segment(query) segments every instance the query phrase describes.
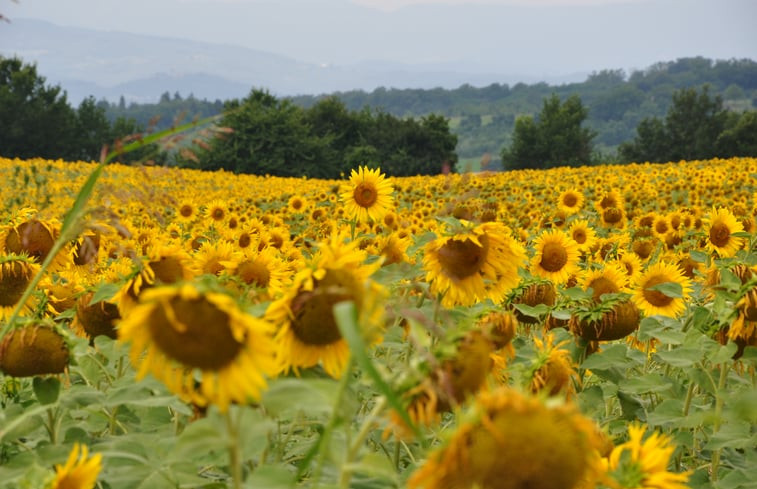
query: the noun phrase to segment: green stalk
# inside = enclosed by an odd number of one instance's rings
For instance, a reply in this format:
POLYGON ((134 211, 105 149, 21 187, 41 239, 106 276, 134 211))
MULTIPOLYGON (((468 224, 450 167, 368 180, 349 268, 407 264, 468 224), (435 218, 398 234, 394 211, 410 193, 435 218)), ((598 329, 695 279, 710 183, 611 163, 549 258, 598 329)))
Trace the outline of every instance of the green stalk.
POLYGON ((229 458, 233 489, 241 489, 242 485, 242 470, 240 448, 238 433, 238 428, 232 419, 230 409, 224 413, 224 416, 229 436, 229 458))
MULTIPOLYGON (((728 364, 723 363, 721 366, 720 374, 717 391, 716 390, 715 418, 714 429, 713 433, 717 433, 721 425, 721 419, 724 402, 722 393, 723 393, 726 386, 728 372, 729 368, 728 364)), ((712 458, 711 469, 712 474, 711 478, 714 483, 718 480, 718 471, 722 448, 718 448, 713 454, 712 458)))
POLYGON ((348 489, 351 479, 352 471, 349 467, 351 463, 355 460, 366 438, 375 424, 375 418, 382 412, 387 403, 386 397, 381 397, 364 421, 355 439, 351 444, 341 468, 339 487, 343 489, 348 489))

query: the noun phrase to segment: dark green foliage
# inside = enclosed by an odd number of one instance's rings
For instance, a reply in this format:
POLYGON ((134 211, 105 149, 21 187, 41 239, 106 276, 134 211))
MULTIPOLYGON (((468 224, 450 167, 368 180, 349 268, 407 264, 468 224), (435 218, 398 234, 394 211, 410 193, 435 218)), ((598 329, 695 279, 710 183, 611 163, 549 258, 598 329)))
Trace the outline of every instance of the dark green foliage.
MULTIPOLYGON (((69 105, 66 95, 59 86, 49 86, 45 84, 45 78, 37 74, 36 66, 24 64, 19 58, 0 58, 0 128, 0 155, 5 157, 61 159, 91 161, 99 160, 103 145, 142 131, 141 127, 132 120, 123 119, 111 125, 107 119, 104 106, 91 97, 86 99, 75 110, 69 105)), ((128 156, 127 161, 143 161, 147 156, 158 161, 166 160, 163 154, 154 143, 128 156)))
POLYGON ((398 118, 382 111, 373 112, 366 108, 359 112, 347 110, 344 104, 336 98, 325 98, 306 110, 295 105, 289 100, 277 98, 264 91, 254 89, 245 100, 228 102, 220 125, 233 131, 211 141, 209 149, 199 153, 200 168, 211 170, 222 169, 245 173, 326 178, 337 178, 351 169, 364 164, 379 165, 387 174, 396 176, 440 173, 445 162, 452 166, 456 161, 456 137, 450 133, 447 118, 431 114, 418 120, 398 118))
POLYGON ((504 169, 526 169, 549 168, 557 166, 578 166, 590 164, 593 150, 592 140, 595 136, 595 132, 581 126, 588 116, 588 110, 583 106, 579 97, 574 95, 561 103, 560 98, 555 94, 544 100, 542 110, 537 120, 529 116, 524 116, 516 119, 512 145, 504 149, 501 155, 504 169))
POLYGON ((45 78, 38 75, 34 65, 26 65, 18 58, 0 58, 0 144, 0 150, 3 156, 25 158, 39 157, 46 158, 58 158, 68 154, 76 123, 76 114, 68 104, 65 92, 61 91, 60 87, 45 85, 45 78))
POLYGON ((644 119, 637 128, 636 138, 631 142, 622 144, 619 149, 621 160, 626 161, 639 161, 662 162, 737 156, 749 156, 757 154, 757 113, 750 111, 739 114, 728 112, 724 107, 720 96, 710 96, 710 86, 706 85, 699 91, 692 88, 678 91, 673 94, 673 101, 664 120, 653 118, 644 119))

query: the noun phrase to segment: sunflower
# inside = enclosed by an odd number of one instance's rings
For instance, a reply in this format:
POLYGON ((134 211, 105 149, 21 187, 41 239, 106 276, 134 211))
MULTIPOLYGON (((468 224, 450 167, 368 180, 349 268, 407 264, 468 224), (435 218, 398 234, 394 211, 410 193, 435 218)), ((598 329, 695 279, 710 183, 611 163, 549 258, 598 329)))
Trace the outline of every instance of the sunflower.
POLYGON ((365 265, 366 253, 358 248, 359 241, 345 242, 345 234, 335 232, 330 240, 320 243, 317 252, 296 275, 293 283, 281 298, 271 303, 266 312, 266 318, 278 327, 276 338, 278 363, 281 371, 294 370, 296 374, 299 368, 309 368, 321 363, 326 373, 336 378, 342 375, 349 357, 349 347, 339 331, 333 312, 333 306, 341 301, 353 301, 358 311, 358 321, 369 343, 378 341, 382 327, 383 302, 387 294, 384 288, 369 278, 381 264, 365 265))
POLYGON ((371 170, 366 167, 360 166, 358 171, 352 169, 349 181, 349 188, 341 192, 340 196, 345 205, 347 216, 359 222, 380 221, 389 210, 392 205, 392 200, 391 196, 393 189, 390 179, 385 179, 385 175, 380 173, 380 169, 371 170))
POLYGON ((712 252, 717 254, 721 257, 732 257, 741 246, 743 242, 743 238, 735 237, 731 235, 737 232, 744 232, 743 224, 726 208, 714 209, 705 221, 705 231, 707 235, 706 248, 712 252))
POLYGON ((634 281, 642 269, 642 261, 636 253, 630 252, 620 252, 616 262, 625 272, 629 283, 634 281))
POLYGON ((51 374, 59 374, 64 372, 69 363, 70 357, 68 345, 65 338, 53 324, 35 321, 13 329, 5 335, 0 343, 0 372, 13 377, 30 377, 51 374))
POLYGON ((492 392, 480 392, 472 411, 443 446, 430 454, 424 465, 413 474, 407 483, 409 488, 440 489, 514 489, 527 487, 533 489, 572 489, 580 487, 583 481, 597 481, 599 470, 599 449, 602 443, 597 428, 572 405, 546 405, 538 399, 527 397, 511 389, 499 388, 492 392))
POLYGON ((580 191, 573 189, 562 191, 558 198, 558 209, 568 215, 572 215, 579 212, 584 202, 584 196, 580 191))
POLYGON ((638 278, 632 299, 641 310, 648 316, 654 315, 677 316, 685 310, 688 297, 691 291, 691 282, 677 265, 664 262, 659 262, 650 266, 638 278), (651 288, 666 283, 678 284, 681 290, 681 294, 667 294, 651 288))
POLYGON ((260 398, 261 391, 266 388, 266 377, 275 374, 274 344, 272 338, 273 328, 270 323, 244 313, 232 298, 222 293, 203 290, 199 285, 186 284, 157 287, 144 292, 139 305, 119 325, 119 341, 130 343, 130 357, 140 379, 149 372, 166 384, 169 389, 184 399, 202 406, 214 403, 224 412, 231 402, 243 403, 260 398))
POLYGON ((275 296, 283 292, 285 287, 291 281, 289 271, 287 265, 281 259, 277 249, 269 247, 265 247, 262 251, 251 250, 244 252, 238 263, 234 267, 233 275, 237 276, 243 282, 248 285, 261 289, 266 290, 271 297, 275 296))
MULTIPOLYGON (((27 257, 12 254, 0 257, 0 320, 5 319, 12 313, 21 299, 26 289, 38 271, 39 266, 27 257)), ((20 311, 20 315, 26 315, 32 312, 36 303, 35 295, 31 295, 20 311)))
MULTIPOLYGON (((55 220, 43 220, 32 218, 8 227, 0 235, 0 252, 5 254, 24 255, 41 264, 51 251, 60 233, 60 224, 55 220)), ((70 250, 66 251, 61 250, 52 262, 52 269, 58 269, 63 267, 65 263, 70 262, 70 250)))
POLYGON ((604 192, 599 200, 595 202, 595 208, 600 215, 606 210, 612 208, 616 208, 621 210, 625 207, 625 203, 623 198, 619 192, 613 189, 604 192))
POLYGON ((290 197, 287 203, 287 209, 289 213, 294 214, 303 214, 308 212, 309 208, 309 204, 306 199, 299 195, 295 195, 290 197))
POLYGON ((668 471, 669 460, 675 448, 671 443, 671 439, 666 435, 655 432, 643 440, 647 427, 634 422, 628 427, 629 440, 613 448, 607 460, 608 476, 615 481, 614 487, 632 488, 679 489, 686 489, 690 472, 674 473, 668 471))
POLYGON ((196 203, 192 200, 182 200, 178 205, 176 209, 176 213, 175 218, 178 222, 185 223, 189 223, 195 220, 198 215, 198 209, 196 203))
POLYGON ((440 237, 427 244, 424 249, 423 267, 426 272, 426 281, 431 283, 431 293, 443 295, 442 305, 449 308, 458 305, 468 306, 484 300, 488 298, 495 302, 501 301, 505 294, 519 283, 518 267, 525 259, 525 251, 519 243, 509 236, 509 229, 501 223, 483 223, 475 226, 466 221, 461 221, 461 228, 449 236, 440 237))
POLYGON ((579 283, 584 290, 592 289, 593 293, 592 298, 595 301, 600 301, 603 294, 611 294, 618 293, 624 290, 628 282, 628 278, 625 272, 625 268, 621 269, 619 265, 614 263, 607 263, 601 268, 587 271, 582 277, 579 283))
POLYGON ((573 380, 577 380, 578 376, 568 350, 561 348, 567 344, 567 339, 555 345, 553 333, 546 333, 543 339, 533 337, 537 353, 537 357, 532 368, 529 389, 533 394, 543 392, 550 396, 562 394, 569 399, 575 392, 573 380))
POLYGON ((224 201, 219 199, 215 199, 208 203, 205 209, 204 215, 206 219, 208 219, 211 224, 221 224, 226 218, 229 212, 228 209, 228 203, 224 201))
POLYGON ((536 252, 531 262, 530 272, 534 275, 539 276, 550 280, 557 284, 565 283, 571 275, 578 272, 579 248, 577 243, 560 230, 551 230, 543 233, 535 240, 534 244, 536 252))
POLYGON ((241 254, 236 248, 235 244, 224 241, 213 242, 209 241, 204 241, 193 256, 193 272, 196 274, 202 274, 219 275, 227 269, 233 269, 241 258, 241 254))
POLYGON ((757 331, 757 289, 753 287, 746 292, 739 300, 736 304, 738 313, 736 319, 733 321, 728 330, 728 337, 732 340, 736 341, 737 339, 746 340, 754 336, 757 331))
POLYGON ((577 219, 572 222, 568 230, 568 234, 578 245, 579 252, 587 252, 595 245, 597 237, 595 230, 590 226, 588 221, 584 219, 577 219))
POLYGON ((65 465, 57 464, 55 468, 56 472, 55 478, 50 483, 45 486, 46 489, 94 489, 101 467, 102 455, 98 453, 89 458, 88 446, 75 443, 70 453, 65 465))

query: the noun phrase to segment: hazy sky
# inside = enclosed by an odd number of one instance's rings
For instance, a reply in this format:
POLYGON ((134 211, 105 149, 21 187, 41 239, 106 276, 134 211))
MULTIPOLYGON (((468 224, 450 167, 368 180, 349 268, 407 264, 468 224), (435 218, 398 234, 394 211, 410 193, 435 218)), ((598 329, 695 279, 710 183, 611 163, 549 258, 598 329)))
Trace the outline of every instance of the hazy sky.
MULTIPOLYGON (((181 38, 236 45, 281 54, 297 60, 324 65, 349 65, 364 62, 400 63, 463 71, 557 75, 592 71, 607 68, 645 68, 654 62, 699 55, 716 59, 745 58, 757 59, 757 0, 341 0, 17 0, 0 0, 0 12, 10 18, 36 18, 64 25, 181 38)), ((0 24, 0 45, 4 27, 0 24)))

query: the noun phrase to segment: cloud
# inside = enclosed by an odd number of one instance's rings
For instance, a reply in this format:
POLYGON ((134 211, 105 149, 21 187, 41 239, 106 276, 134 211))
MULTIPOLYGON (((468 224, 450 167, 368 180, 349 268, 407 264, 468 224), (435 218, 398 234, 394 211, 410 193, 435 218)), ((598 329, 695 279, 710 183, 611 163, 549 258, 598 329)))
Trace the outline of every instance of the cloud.
POLYGON ((381 10, 394 11, 409 6, 427 4, 466 5, 508 5, 531 6, 569 6, 592 5, 612 4, 640 2, 644 2, 649 0, 350 0, 352 3, 381 10))

